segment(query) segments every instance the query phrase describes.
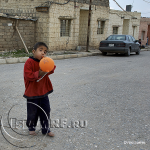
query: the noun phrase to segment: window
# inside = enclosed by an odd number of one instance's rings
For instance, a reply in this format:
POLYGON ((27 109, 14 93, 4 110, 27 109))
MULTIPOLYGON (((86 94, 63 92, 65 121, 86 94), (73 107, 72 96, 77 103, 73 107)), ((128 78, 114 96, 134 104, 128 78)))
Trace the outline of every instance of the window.
POLYGON ((106 40, 126 40, 126 36, 124 35, 113 35, 109 36, 106 40))
POLYGON ((105 21, 98 21, 98 23, 97 34, 104 34, 104 29, 105 21))
POLYGON ((113 27, 113 34, 118 34, 118 27, 113 27))
POLYGON ((67 20, 60 20, 61 24, 60 29, 60 34, 61 38, 63 36, 70 36, 70 32, 71 20, 69 19, 67 20))

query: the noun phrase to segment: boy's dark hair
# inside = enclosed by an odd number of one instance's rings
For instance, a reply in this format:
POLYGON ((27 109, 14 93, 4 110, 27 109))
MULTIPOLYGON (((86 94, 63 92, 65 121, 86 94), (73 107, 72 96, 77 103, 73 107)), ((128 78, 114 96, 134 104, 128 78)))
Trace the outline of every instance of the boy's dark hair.
POLYGON ((45 46, 48 50, 48 46, 43 42, 38 42, 34 45, 33 49, 35 50, 41 46, 45 46))

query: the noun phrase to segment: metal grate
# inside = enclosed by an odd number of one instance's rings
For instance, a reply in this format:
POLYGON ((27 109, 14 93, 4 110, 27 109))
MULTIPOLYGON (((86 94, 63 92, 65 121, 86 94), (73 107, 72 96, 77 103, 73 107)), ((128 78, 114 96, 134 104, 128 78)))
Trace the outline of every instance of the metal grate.
POLYGON ((118 27, 113 27, 113 34, 118 34, 118 27))
POLYGON ((70 33, 71 21, 70 19, 66 20, 60 20, 61 24, 60 29, 60 34, 61 38, 63 36, 70 36, 70 33))
POLYGON ((104 32, 105 21, 98 21, 98 23, 97 34, 103 34, 104 32))

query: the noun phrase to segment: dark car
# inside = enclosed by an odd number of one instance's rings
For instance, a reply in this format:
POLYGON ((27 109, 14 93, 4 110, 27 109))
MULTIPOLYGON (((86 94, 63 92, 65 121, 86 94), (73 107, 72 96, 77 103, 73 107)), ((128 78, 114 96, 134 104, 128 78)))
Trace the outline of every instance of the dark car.
POLYGON ((135 52, 138 56, 140 53, 140 45, 137 39, 136 41, 131 35, 111 35, 105 40, 100 42, 99 50, 101 51, 103 55, 106 55, 108 53, 114 53, 118 54, 118 53, 122 54, 126 54, 127 56, 131 56, 130 55, 131 52, 135 52))

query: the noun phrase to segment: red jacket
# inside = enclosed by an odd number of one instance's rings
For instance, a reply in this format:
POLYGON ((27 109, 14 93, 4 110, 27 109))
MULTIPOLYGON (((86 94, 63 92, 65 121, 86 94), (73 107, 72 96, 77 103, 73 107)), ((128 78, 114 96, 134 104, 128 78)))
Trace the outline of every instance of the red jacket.
POLYGON ((49 75, 53 73, 54 73, 54 71, 56 67, 55 65, 54 68, 54 69, 46 75, 38 82, 36 81, 42 77, 38 77, 39 73, 39 60, 32 57, 29 57, 29 58, 26 62, 24 66, 24 78, 25 88, 25 92, 23 96, 24 97, 28 99, 32 99, 45 97, 46 96, 52 92, 53 92, 53 88, 50 80, 48 76, 49 75))

